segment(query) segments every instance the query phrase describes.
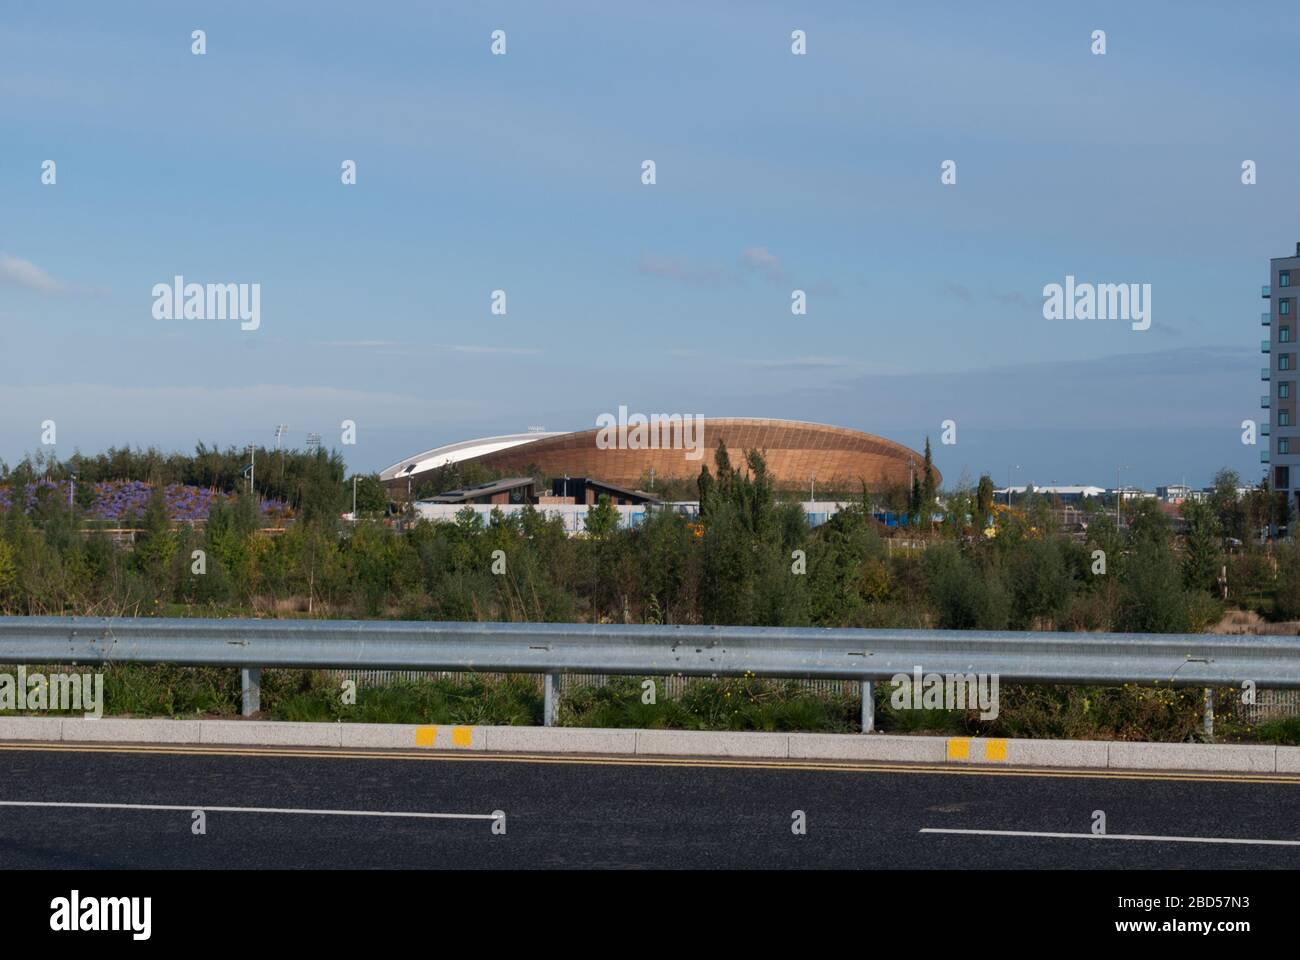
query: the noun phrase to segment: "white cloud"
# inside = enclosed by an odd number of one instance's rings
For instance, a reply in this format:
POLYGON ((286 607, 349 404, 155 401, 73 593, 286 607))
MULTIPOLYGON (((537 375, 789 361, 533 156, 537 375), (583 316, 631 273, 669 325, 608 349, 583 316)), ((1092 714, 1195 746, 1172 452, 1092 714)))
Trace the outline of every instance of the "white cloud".
POLYGON ((761 272, 770 280, 776 281, 782 279, 785 273, 784 268, 780 260, 765 247, 749 247, 742 252, 741 263, 748 270, 761 272))
POLYGON ((538 348, 464 344, 414 344, 400 341, 378 340, 357 340, 353 341, 323 341, 322 345, 329 348, 350 349, 371 349, 383 352, 399 352, 404 355, 412 351, 447 351, 457 353, 526 355, 537 355, 544 352, 538 348))
POLYGON ((351 341, 329 341, 323 342, 324 346, 332 348, 355 349, 401 347, 406 345, 398 341, 378 340, 355 340, 351 341))
POLYGON ((636 269, 642 274, 675 280, 694 286, 716 286, 726 280, 727 271, 718 265, 676 257, 668 257, 643 253, 636 269))
POLYGON ((786 360, 761 362, 759 366, 773 370, 810 370, 842 368, 849 365, 842 360, 824 357, 801 357, 786 360))
POLYGON ((29 261, 0 252, 0 280, 43 293, 53 294, 63 291, 62 285, 47 273, 29 261))
POLYGON ((491 354, 534 355, 542 353, 541 349, 533 348, 522 348, 480 345, 446 345, 445 349, 461 353, 491 354))

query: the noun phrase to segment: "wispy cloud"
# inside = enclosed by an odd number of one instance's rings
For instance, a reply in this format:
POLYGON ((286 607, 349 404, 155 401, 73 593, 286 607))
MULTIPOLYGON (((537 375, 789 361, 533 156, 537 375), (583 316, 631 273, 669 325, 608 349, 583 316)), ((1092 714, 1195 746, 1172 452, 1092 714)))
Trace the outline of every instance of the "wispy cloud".
POLYGON ((399 341, 375 340, 345 340, 343 341, 325 341, 322 345, 330 348, 355 349, 390 348, 407 346, 399 341))
POLYGON ((940 291, 942 296, 955 299, 965 303, 970 304, 974 302, 974 296, 970 289, 963 285, 952 281, 946 281, 940 291))
POLYGON ((694 286, 717 286, 727 280, 727 269, 719 265, 690 260, 678 257, 668 257, 651 254, 642 254, 637 267, 638 273, 673 280, 694 286))
POLYGON ((29 261, 0 251, 0 280, 15 285, 42 293, 53 294, 63 292, 63 286, 46 272, 29 261))
POLYGON ((804 370, 841 369, 850 365, 842 361, 832 358, 812 357, 794 358, 787 360, 762 362, 757 365, 769 370, 804 370))
MULTIPOLYGON (((967 304, 973 304, 982 297, 965 285, 954 281, 946 281, 939 291, 940 296, 960 301, 967 304)), ((995 303, 1006 306, 1027 307, 1031 306, 1031 301, 1022 293, 1018 291, 990 291, 983 295, 995 303)))
POLYGON ((1030 306, 1030 300, 1022 293, 1018 291, 1010 291, 1006 292, 990 292, 989 297, 996 302, 1007 305, 1027 307, 1030 306))
POLYGON ((477 345, 442 345, 444 349, 462 353, 487 354, 532 355, 542 354, 542 350, 538 348, 530 348, 477 345))
POLYGON ((749 247, 742 252, 741 263, 744 269, 751 272, 760 272, 770 281, 781 281, 785 275, 785 271, 780 259, 773 254, 765 247, 749 247))
POLYGON ((374 350, 383 352, 438 351, 446 351, 460 353, 521 355, 536 355, 544 352, 539 348, 516 347, 487 345, 461 344, 419 344, 399 341, 381 340, 341 340, 337 341, 322 341, 321 346, 337 349, 374 350))

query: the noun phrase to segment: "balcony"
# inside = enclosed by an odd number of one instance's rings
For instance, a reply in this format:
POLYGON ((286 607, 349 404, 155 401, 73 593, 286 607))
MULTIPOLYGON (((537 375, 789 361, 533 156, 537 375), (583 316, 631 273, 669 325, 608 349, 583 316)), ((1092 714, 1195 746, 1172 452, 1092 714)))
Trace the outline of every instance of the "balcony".
POLYGON ((1271 298, 1271 289, 1270 285, 1263 285, 1261 288, 1261 297, 1266 298, 1271 298))
POLYGON ((1270 340, 1265 339, 1261 341, 1261 353, 1269 353, 1271 348, 1270 340))
POLYGON ((1261 369, 1261 381, 1270 381, 1270 370, 1267 366, 1261 369))
POLYGON ((1271 313, 1267 311, 1260 313, 1260 321, 1262 326, 1271 326, 1271 313))
POLYGON ((1270 409, 1270 395, 1263 395, 1260 399, 1260 405, 1261 409, 1270 409))

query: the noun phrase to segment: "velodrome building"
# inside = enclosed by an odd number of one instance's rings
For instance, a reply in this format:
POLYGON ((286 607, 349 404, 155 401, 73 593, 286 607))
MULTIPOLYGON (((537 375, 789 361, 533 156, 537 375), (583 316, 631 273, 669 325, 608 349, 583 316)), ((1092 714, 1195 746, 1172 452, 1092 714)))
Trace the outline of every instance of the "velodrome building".
MULTIPOLYGON (((715 454, 719 441, 725 443, 732 465, 743 470, 746 450, 761 450, 774 483, 780 489, 808 489, 810 485, 850 489, 865 481, 871 489, 909 483, 923 471, 923 455, 892 440, 846 428, 789 420, 738 418, 663 418, 627 418, 623 409, 618 418, 594 429, 572 432, 528 432, 456 442, 417 453, 382 470, 379 479, 399 499, 428 472, 451 464, 474 462, 505 475, 525 473, 535 468, 546 478, 589 477, 633 489, 649 475, 659 480, 695 480, 705 464, 716 475, 715 454)), ((936 485, 942 480, 936 468, 936 485)))

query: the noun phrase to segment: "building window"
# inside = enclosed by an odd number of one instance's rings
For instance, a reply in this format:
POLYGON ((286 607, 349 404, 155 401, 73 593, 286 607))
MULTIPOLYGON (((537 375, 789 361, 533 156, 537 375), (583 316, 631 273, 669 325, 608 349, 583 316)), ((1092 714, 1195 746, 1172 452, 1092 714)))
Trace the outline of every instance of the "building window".
POLYGON ((1280 409, 1278 412, 1278 426, 1290 426, 1290 411, 1286 409, 1280 409))
POLYGON ((1289 270, 1283 270, 1279 272, 1279 287, 1290 287, 1290 274, 1289 270))
POLYGON ((1291 328, 1288 326, 1283 326, 1279 328, 1279 342, 1286 343, 1291 341, 1291 328))
POLYGON ((1283 353, 1278 355, 1278 370, 1291 370, 1290 359, 1290 354, 1283 353))
POLYGON ((1290 382, 1280 382, 1278 385, 1278 399, 1288 399, 1290 396, 1290 382))
POLYGON ((1278 438, 1278 454, 1289 454, 1289 438, 1278 438))
POLYGON ((1289 467, 1280 466, 1275 468, 1275 481, 1274 485, 1275 489, 1283 490, 1289 488, 1289 467))
POLYGON ((1289 299, 1283 299, 1279 301, 1279 311, 1280 315, 1285 316, 1290 315, 1291 311, 1291 305, 1292 301, 1289 299))

